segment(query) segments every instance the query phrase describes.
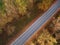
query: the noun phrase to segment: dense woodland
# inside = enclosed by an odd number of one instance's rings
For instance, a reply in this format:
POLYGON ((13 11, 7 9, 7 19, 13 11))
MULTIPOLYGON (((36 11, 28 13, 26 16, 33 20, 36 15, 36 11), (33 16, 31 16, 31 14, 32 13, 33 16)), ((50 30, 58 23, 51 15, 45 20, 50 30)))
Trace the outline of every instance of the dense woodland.
POLYGON ((26 27, 26 23, 27 24, 33 19, 37 16, 38 16, 39 13, 40 15, 46 11, 51 5, 55 0, 0 0, 0 43, 1 45, 5 45, 5 44, 9 39, 11 37, 19 31, 22 30, 25 25, 26 27), (2 42, 3 42, 3 43, 2 44, 2 42))

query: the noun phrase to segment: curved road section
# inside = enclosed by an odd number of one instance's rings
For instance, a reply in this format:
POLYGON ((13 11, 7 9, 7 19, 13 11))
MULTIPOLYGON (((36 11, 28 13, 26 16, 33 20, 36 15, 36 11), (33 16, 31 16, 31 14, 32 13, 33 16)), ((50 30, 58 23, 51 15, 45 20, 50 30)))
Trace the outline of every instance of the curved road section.
POLYGON ((18 37, 15 41, 10 44, 13 45, 24 45, 24 44, 27 40, 27 39, 33 35, 35 31, 36 32, 48 19, 54 15, 56 10, 60 7, 60 0, 57 0, 56 3, 51 6, 45 13, 32 24, 23 34, 18 37))

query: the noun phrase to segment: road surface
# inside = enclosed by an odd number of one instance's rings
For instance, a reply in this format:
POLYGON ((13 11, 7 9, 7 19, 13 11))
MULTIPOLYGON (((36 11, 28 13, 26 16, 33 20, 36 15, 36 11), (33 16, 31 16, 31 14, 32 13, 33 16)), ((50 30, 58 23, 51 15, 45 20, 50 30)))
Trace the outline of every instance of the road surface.
POLYGON ((54 15, 56 10, 60 7, 60 0, 57 0, 56 3, 51 6, 45 13, 32 24, 23 34, 18 37, 15 41, 10 44, 13 45, 24 45, 24 44, 27 40, 27 38, 28 40, 30 36, 31 37, 34 33, 35 32, 43 25, 46 21, 54 15))

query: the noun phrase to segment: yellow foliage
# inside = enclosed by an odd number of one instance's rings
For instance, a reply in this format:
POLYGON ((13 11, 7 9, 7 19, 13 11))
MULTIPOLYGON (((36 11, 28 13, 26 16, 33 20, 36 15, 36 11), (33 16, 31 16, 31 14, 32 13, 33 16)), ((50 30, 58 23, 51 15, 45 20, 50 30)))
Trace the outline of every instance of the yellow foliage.
POLYGON ((53 1, 54 0, 43 0, 41 1, 43 2, 38 4, 38 8, 44 10, 45 11, 49 8, 53 1))
MULTIPOLYGON (((49 33, 47 29, 44 29, 41 35, 39 36, 38 37, 36 43, 38 42, 40 45, 54 45, 54 43, 57 43, 56 39, 52 37, 50 33, 49 33)), ((34 44, 35 44, 35 43, 34 42, 34 44)))
POLYGON ((27 12, 28 0, 16 0, 17 8, 18 6, 19 13, 23 15, 27 12))

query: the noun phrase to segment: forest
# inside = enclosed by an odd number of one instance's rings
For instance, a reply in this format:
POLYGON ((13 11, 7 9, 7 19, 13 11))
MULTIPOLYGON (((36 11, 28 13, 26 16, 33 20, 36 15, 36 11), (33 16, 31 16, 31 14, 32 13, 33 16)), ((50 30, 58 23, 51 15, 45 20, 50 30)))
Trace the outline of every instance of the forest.
POLYGON ((20 31, 30 22, 39 15, 40 16, 46 11, 48 10, 51 5, 52 5, 55 0, 0 0, 0 45, 5 45, 8 41, 10 38, 11 38, 20 31))

